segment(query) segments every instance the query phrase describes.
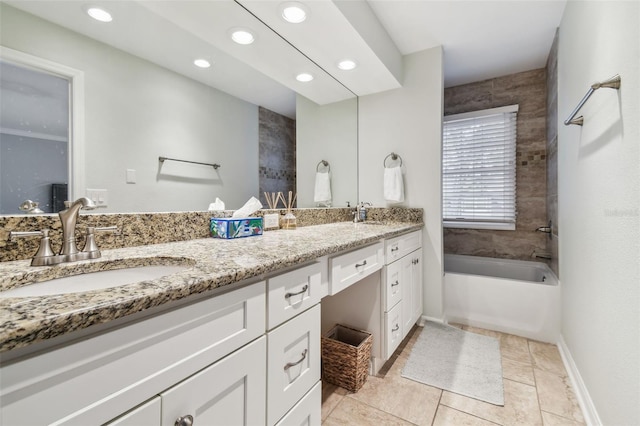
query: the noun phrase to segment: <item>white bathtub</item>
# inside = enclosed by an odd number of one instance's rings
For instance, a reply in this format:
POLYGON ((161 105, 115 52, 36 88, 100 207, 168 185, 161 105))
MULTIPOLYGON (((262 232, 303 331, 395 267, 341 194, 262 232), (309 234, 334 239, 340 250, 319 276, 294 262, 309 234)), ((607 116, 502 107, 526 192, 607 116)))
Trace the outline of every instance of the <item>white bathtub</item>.
POLYGON ((560 288, 558 280, 545 263, 447 254, 444 261, 445 313, 447 321, 500 331, 550 343, 557 343, 560 333, 560 288))

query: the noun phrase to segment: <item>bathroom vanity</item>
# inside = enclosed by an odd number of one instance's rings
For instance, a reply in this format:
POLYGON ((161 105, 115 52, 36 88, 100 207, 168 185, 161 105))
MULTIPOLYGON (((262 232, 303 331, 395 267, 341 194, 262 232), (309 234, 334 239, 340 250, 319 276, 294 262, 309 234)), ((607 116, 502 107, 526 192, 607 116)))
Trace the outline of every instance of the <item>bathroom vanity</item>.
POLYGON ((184 271, 149 281, 86 292, 22 298, 0 298, 0 312, 4 321, 0 328, 1 424, 103 424, 118 425, 151 424, 176 425, 205 424, 320 424, 321 394, 320 369, 320 335, 337 322, 369 330, 378 344, 372 354, 372 373, 378 370, 422 313, 421 247, 422 223, 338 223, 305 227, 294 231, 270 231, 261 236, 234 240, 203 239, 103 251, 103 258, 48 268, 28 266, 28 261, 0 262, 0 283, 3 289, 55 277, 108 269, 167 263, 188 265, 184 271))

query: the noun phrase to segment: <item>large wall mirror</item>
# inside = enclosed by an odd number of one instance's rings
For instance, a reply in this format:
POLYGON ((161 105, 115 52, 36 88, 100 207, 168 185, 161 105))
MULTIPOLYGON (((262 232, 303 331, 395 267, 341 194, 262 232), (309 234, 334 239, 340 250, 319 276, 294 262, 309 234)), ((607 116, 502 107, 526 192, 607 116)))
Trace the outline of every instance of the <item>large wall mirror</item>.
POLYGON ((99 23, 87 17, 80 1, 47 1, 10 1, 0 3, 2 59, 0 73, 2 80, 0 209, 2 214, 20 214, 19 206, 27 199, 39 202, 42 211, 53 212, 60 208, 63 199, 87 195, 87 190, 95 190, 107 206, 102 212, 147 212, 203 210, 218 196, 231 210, 240 207, 250 196, 262 197, 262 191, 282 187, 282 181, 299 192, 299 207, 313 207, 313 181, 319 161, 330 161, 335 207, 357 202, 357 97, 233 1, 105 2, 105 6, 115 12, 114 23, 99 23), (228 29, 240 17, 257 32, 257 43, 251 46, 234 45, 228 38, 228 29), (315 90, 300 83, 288 84, 283 80, 309 68, 314 76, 315 90), (177 161, 159 161, 160 156, 203 163, 220 164, 219 168, 177 161), (192 66, 196 56, 208 59, 212 65, 208 70, 192 66), (282 77, 265 76, 264 69, 279 71, 282 77))

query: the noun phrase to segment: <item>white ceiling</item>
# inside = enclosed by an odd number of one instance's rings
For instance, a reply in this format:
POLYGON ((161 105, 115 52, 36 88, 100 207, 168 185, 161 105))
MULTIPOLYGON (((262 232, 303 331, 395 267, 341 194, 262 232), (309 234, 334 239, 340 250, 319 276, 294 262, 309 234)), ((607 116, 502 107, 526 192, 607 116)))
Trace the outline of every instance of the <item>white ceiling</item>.
POLYGON ((75 0, 52 1, 7 0, 9 4, 134 54, 253 103, 291 117, 295 115, 295 91, 320 104, 396 88, 402 84, 402 56, 441 45, 444 51, 444 71, 446 87, 543 67, 564 9, 565 0, 507 0, 497 1, 475 0, 301 0, 310 10, 309 20, 302 24, 287 24, 277 16, 278 7, 283 0, 237 0, 240 5, 231 0, 129 1, 94 0, 91 4, 102 4, 114 14, 114 22, 107 25, 91 21, 82 10, 83 2, 75 0), (227 32, 232 26, 245 26, 257 31, 257 42, 250 46, 238 46, 230 41, 227 32), (337 70, 336 62, 346 57, 354 58, 360 66, 351 72, 337 70), (192 59, 203 55, 214 62, 213 68, 203 71, 192 66, 192 59), (294 80, 295 73, 310 70, 316 77, 313 83, 303 84, 294 80), (277 34, 262 23, 269 25, 277 34))
POLYGON ((376 15, 403 55, 442 45, 444 52, 445 87, 453 86, 533 69, 544 67, 556 30, 560 22, 567 0, 507 0, 497 1, 475 0, 460 1, 456 0, 435 1, 431 0, 367 0, 376 15))

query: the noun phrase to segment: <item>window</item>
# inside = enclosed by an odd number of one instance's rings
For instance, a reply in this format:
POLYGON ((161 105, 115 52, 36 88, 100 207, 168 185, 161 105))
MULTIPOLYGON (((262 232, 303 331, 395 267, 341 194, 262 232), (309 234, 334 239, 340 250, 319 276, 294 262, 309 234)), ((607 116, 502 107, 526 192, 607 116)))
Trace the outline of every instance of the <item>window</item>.
POLYGON ((516 204, 515 200, 516 182, 516 120, 518 105, 504 107, 453 115, 445 116, 443 128, 443 221, 445 227, 487 229, 515 230, 516 204))

